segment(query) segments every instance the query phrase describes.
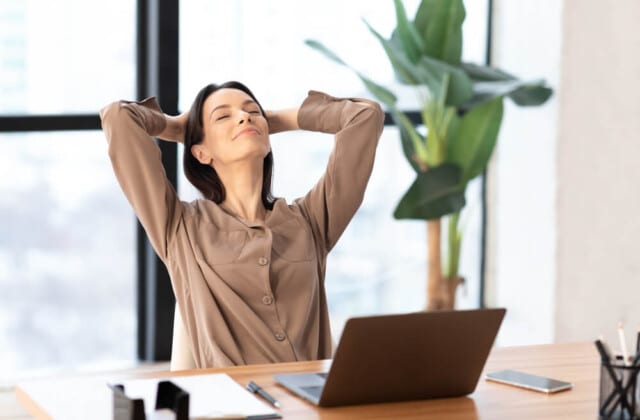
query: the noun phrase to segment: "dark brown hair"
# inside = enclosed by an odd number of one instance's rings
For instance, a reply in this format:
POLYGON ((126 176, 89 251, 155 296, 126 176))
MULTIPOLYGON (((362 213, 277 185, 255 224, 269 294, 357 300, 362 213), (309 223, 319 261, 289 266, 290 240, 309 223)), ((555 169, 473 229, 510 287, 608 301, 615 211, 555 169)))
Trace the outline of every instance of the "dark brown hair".
MULTIPOLYGON (((205 101, 210 95, 218 90, 225 88, 238 89, 248 94, 257 104, 262 115, 266 117, 264 110, 252 92, 242 83, 235 81, 230 81, 219 85, 215 84, 210 84, 201 89, 197 95, 190 109, 188 119, 185 130, 183 164, 185 174, 189 181, 201 192, 205 199, 211 200, 218 204, 222 203, 226 197, 225 188, 215 169, 209 165, 200 163, 191 152, 192 145, 200 144, 204 138, 203 108, 205 101)), ((263 172, 263 182, 261 196, 265 208, 272 210, 275 199, 272 194, 273 154, 270 150, 264 159, 263 172)))

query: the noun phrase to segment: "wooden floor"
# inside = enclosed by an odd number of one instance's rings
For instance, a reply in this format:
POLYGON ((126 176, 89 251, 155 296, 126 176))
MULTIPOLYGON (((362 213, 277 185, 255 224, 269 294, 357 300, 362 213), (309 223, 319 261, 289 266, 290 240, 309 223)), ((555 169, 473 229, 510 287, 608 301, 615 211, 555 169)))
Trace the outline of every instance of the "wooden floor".
MULTIPOLYGON (((29 420, 33 419, 19 404, 16 399, 14 389, 13 387, 0 384, 0 420, 29 420)), ((164 363, 146 364, 133 368, 127 368, 125 372, 140 372, 161 371, 165 371, 169 370, 169 362, 164 363)), ((108 372, 118 372, 118 370, 112 370, 108 372)))

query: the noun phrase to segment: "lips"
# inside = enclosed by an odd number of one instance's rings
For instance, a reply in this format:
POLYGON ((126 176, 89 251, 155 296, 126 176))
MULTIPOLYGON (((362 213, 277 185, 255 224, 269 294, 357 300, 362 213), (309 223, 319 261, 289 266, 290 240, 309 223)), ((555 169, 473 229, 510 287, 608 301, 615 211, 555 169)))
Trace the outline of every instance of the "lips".
POLYGON ((257 129, 250 127, 244 129, 238 133, 233 137, 234 140, 240 136, 244 134, 252 134, 252 133, 256 134, 258 133, 257 129))

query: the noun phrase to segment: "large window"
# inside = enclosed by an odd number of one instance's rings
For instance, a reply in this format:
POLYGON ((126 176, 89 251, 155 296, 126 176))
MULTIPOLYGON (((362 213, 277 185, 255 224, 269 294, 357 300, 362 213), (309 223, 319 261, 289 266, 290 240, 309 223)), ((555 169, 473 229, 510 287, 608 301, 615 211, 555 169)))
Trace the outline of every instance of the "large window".
POLYGON ((113 176, 102 132, 67 132, 0 135, 0 229, 0 354, 0 368, 3 372, 59 366, 70 366, 100 361, 133 360, 135 347, 134 262, 135 255, 133 215, 113 176))
POLYGON ((109 100, 122 97, 132 97, 135 93, 135 62, 134 57, 135 3, 127 0, 115 0, 108 3, 97 1, 62 0, 53 2, 37 0, 3 0, 0 4, 0 93, 0 114, 35 114, 94 113, 109 100))
MULTIPOLYGON (((137 238, 135 219, 112 174, 102 133, 97 130, 97 109, 113 100, 166 91, 160 98, 176 109, 170 90, 179 85, 179 109, 187 109, 198 90, 207 83, 236 79, 249 85, 267 108, 289 107, 300 103, 310 88, 341 96, 369 96, 352 72, 337 66, 302 44, 305 37, 320 40, 357 68, 385 85, 393 85, 393 74, 382 49, 360 20, 362 16, 387 37, 394 25, 393 2, 327 0, 322 2, 236 0, 194 0, 180 2, 179 57, 163 36, 176 29, 174 3, 119 0, 110 2, 63 0, 55 2, 8 0, 0 2, 0 122, 22 123, 20 134, 0 125, 0 253, 0 370, 9 377, 18 370, 135 359, 137 322, 137 352, 161 335, 165 343, 170 333, 169 323, 155 315, 170 312, 170 299, 153 295, 157 285, 168 283, 151 264, 137 238), (50 132, 52 121, 62 121, 66 131, 50 132)), ((426 294, 426 228, 423 221, 394 221, 392 211, 414 176, 401 151, 396 127, 388 126, 384 131, 364 203, 328 260, 327 287, 335 338, 340 334, 345 318, 360 314, 421 310, 426 294)), ((322 174, 333 143, 328 136, 301 132, 277 135, 272 139, 276 164, 274 192, 290 201, 306 193, 322 174)), ((476 183, 469 187, 462 269, 468 279, 467 295, 461 294, 461 307, 477 306, 480 259, 480 189, 476 183)), ((464 57, 470 61, 485 61, 487 0, 467 2, 464 57)), ((406 110, 418 110, 415 92, 395 87, 406 110)), ((178 180, 181 198, 190 199, 195 195, 183 178, 178 180)), ((413 15, 420 0, 404 0, 409 14, 413 15)), ((166 171, 175 176, 175 167, 166 171)))
POLYGON ((0 3, 0 116, 15 120, 47 114, 50 121, 63 120, 72 131, 48 131, 35 120, 27 132, 11 133, 0 127, 0 234, 0 368, 3 378, 10 378, 18 372, 101 363, 134 361, 135 355, 135 219, 115 180, 109 163, 104 135, 99 131, 76 131, 74 126, 83 113, 96 116, 99 108, 115 98, 134 96, 135 72, 134 47, 135 3, 124 0, 108 2, 66 0, 57 2, 6 0, 0 3))

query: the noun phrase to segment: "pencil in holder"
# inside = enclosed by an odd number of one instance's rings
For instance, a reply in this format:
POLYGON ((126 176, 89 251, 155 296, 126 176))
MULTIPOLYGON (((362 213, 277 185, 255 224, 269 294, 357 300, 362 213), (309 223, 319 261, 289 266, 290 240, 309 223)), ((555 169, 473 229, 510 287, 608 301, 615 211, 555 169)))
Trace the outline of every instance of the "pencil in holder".
POLYGON ((638 376, 640 372, 640 366, 630 365, 626 365, 621 361, 617 361, 613 362, 601 360, 600 379, 599 412, 599 419, 625 419, 629 420, 634 419, 640 419, 639 395, 638 380, 638 376))

